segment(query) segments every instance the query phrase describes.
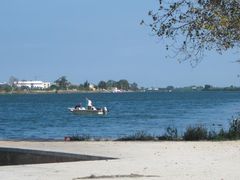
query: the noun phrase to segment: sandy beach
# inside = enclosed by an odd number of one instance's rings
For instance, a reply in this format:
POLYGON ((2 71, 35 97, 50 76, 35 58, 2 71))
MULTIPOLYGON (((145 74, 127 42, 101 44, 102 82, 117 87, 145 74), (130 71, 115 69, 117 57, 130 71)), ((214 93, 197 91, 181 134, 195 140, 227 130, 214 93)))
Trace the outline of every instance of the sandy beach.
POLYGON ((0 141, 0 147, 9 147, 42 150, 81 154, 112 157, 118 158, 114 160, 88 161, 61 163, 39 164, 32 165, 0 166, 0 178, 6 180, 36 180, 66 180, 89 179, 212 179, 239 179, 240 175, 240 141, 212 142, 114 142, 110 141, 104 142, 40 142, 15 141, 0 141))

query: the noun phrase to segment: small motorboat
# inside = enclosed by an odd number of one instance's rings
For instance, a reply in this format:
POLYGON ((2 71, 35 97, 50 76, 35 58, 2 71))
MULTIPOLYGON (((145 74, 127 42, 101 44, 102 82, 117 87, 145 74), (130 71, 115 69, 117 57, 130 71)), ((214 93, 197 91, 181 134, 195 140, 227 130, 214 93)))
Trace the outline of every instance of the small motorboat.
POLYGON ((84 115, 106 115, 108 113, 108 109, 106 107, 100 108, 95 108, 87 109, 84 107, 72 107, 67 109, 71 110, 69 111, 75 114, 84 115))

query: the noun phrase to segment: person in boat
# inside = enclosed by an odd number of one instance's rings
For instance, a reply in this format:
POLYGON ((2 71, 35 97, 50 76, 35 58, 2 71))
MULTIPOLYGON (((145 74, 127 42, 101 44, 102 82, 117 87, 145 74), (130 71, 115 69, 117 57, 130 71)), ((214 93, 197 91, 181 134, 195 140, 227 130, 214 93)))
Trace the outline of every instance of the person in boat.
POLYGON ((92 110, 93 105, 91 100, 87 98, 86 97, 87 102, 87 106, 88 110, 92 110))
POLYGON ((75 106, 75 109, 81 109, 82 107, 81 101, 80 103, 75 106))

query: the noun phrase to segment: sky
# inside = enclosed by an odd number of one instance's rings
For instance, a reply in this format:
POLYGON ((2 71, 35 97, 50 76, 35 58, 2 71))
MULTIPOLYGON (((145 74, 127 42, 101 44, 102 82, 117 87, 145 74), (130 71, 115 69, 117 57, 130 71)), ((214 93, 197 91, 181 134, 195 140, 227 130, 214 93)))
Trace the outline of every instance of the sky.
POLYGON ((21 80, 40 80, 53 82, 61 76, 66 76, 69 81, 75 84, 82 83, 87 80, 96 84, 101 80, 115 80, 126 79, 131 82, 136 82, 139 86, 150 87, 164 87, 171 85, 178 87, 182 86, 210 84, 216 86, 221 86, 240 85, 240 78, 238 78, 240 64, 232 62, 238 59, 237 53, 231 52, 227 52, 222 55, 220 55, 215 52, 208 52, 197 66, 193 68, 189 62, 179 64, 177 60, 173 58, 165 58, 170 53, 165 50, 164 42, 160 41, 150 33, 150 29, 144 26, 140 26, 141 19, 148 20, 147 14, 149 10, 155 9, 158 5, 158 0, 122 0, 120 1, 110 0, 43 0, 39 1, 33 0, 0 0, 0 82, 7 82, 10 76, 14 76, 21 80))

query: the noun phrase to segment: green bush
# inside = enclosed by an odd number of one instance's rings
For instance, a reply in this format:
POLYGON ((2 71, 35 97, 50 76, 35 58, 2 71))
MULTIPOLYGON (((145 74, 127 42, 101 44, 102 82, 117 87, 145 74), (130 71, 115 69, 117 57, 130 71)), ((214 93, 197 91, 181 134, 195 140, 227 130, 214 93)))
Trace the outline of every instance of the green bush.
POLYGON ((69 137, 70 142, 71 141, 89 141, 91 139, 89 135, 80 135, 76 134, 69 137))
POLYGON ((189 126, 186 130, 186 131, 183 136, 183 140, 190 141, 208 140, 208 132, 207 128, 204 127, 200 125, 201 126, 194 126, 196 127, 189 126))
POLYGON ((179 140, 178 136, 178 132, 176 128, 172 127, 168 127, 166 130, 166 133, 164 135, 160 136, 157 137, 158 140, 179 140))
POLYGON ((149 134, 144 131, 137 131, 135 134, 123 137, 117 139, 117 141, 152 141, 157 139, 153 136, 149 134))
MULTIPOLYGON (((129 135, 116 139, 116 141, 145 141, 166 140, 182 140, 189 141, 210 140, 235 140, 240 139, 240 117, 238 117, 229 122, 229 130, 224 130, 223 128, 218 131, 213 130, 209 131, 208 130, 207 128, 202 125, 194 126, 189 126, 184 133, 182 137, 178 135, 178 131, 175 127, 170 127, 166 128, 166 132, 163 135, 159 136, 154 136, 145 132, 146 131, 138 131, 134 134, 133 135, 129 135)), ((96 138, 92 138, 91 139, 89 135, 80 135, 76 134, 66 138, 71 141, 88 141, 92 139, 95 140, 102 140, 101 138, 97 139, 96 138)))
POLYGON ((240 139, 240 117, 234 119, 230 122, 230 126, 228 132, 228 138, 231 139, 240 139))

